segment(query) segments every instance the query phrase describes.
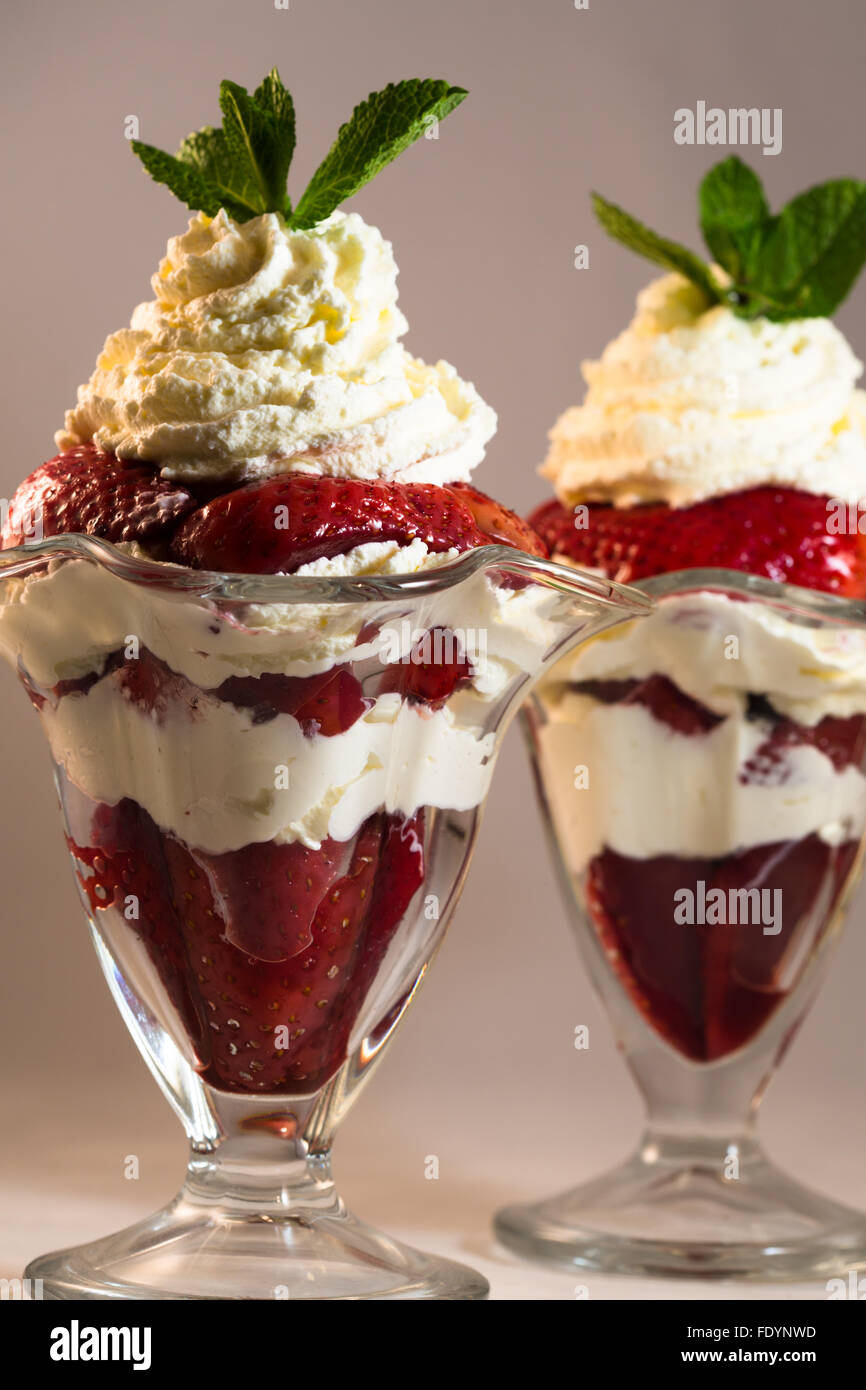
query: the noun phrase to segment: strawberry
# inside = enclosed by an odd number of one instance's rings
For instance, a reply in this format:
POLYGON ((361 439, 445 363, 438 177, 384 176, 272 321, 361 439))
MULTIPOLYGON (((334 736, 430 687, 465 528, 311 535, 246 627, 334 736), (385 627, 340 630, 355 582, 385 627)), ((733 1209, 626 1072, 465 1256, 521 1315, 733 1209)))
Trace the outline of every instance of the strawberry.
POLYGON ((697 1058, 701 1056, 703 1004, 700 928, 674 924, 674 892, 701 879, 708 880, 711 873, 710 861, 661 856, 639 861, 606 848, 590 862, 586 891, 590 914, 606 956, 634 1005, 664 1038, 686 1056, 697 1058))
POLYGON ((828 529, 828 499, 792 489, 765 487, 720 496, 678 509, 656 503, 623 509, 601 504, 587 504, 584 527, 574 524, 579 518, 555 499, 538 508, 530 520, 555 557, 602 571, 611 579, 626 584, 659 574, 694 568, 727 568, 849 597, 866 596, 866 539, 856 534, 836 534, 828 529))
POLYGON ((31 700, 40 710, 48 698, 54 706, 68 694, 85 693, 100 679, 110 679, 125 698, 161 723, 171 706, 185 705, 188 717, 195 717, 203 699, 212 698, 252 710, 253 723, 264 723, 284 712, 295 716, 306 736, 331 736, 346 731, 374 703, 362 695, 361 685, 347 666, 337 666, 309 677, 288 677, 278 673, 265 673, 257 677, 230 677, 213 690, 203 691, 145 648, 140 648, 138 657, 128 657, 121 650, 106 658, 102 670, 83 677, 59 681, 48 693, 29 683, 27 687, 31 700))
POLYGON ((172 542, 172 558, 187 566, 241 573, 289 573, 316 559, 336 556, 366 542, 394 540, 404 545, 419 537, 432 551, 463 550, 486 543, 487 539, 476 525, 471 510, 452 490, 427 484, 371 482, 289 473, 246 485, 211 501, 183 523, 172 542))
POLYGON ((389 816, 385 829, 371 912, 371 924, 366 945, 365 955, 378 955, 390 939, 393 929, 402 917, 425 878, 424 838, 425 830, 425 815, 423 810, 417 810, 413 816, 405 820, 397 816, 389 816))
POLYGON ((461 551, 495 541, 541 555, 545 549, 531 528, 516 515, 466 483, 449 486, 336 479, 294 472, 229 489, 200 486, 194 492, 162 478, 155 466, 139 460, 122 460, 87 443, 47 461, 19 486, 9 506, 1 541, 5 549, 32 539, 74 532, 93 535, 114 543, 136 541, 184 565, 243 573, 290 573, 316 559, 337 556, 366 541, 396 540, 403 546, 420 537, 434 553, 452 549, 461 551))
POLYGON ((176 672, 147 648, 141 647, 137 657, 126 658, 123 652, 114 653, 107 661, 102 674, 115 684, 123 698, 154 718, 162 723, 170 709, 183 705, 189 717, 194 717, 204 696, 202 690, 181 674, 176 672))
POLYGON ((70 693, 86 693, 101 677, 102 672, 92 672, 83 677, 62 679, 53 686, 48 688, 38 686, 22 668, 19 672, 19 679, 34 707, 40 711, 48 704, 52 708, 56 708, 60 700, 70 693))
MULTIPOLYGON (((331 1033, 340 1036, 344 1054, 361 1006, 375 980, 380 964, 403 917, 425 877, 424 839, 425 813, 420 809, 406 821, 394 816, 388 817, 381 846, 367 929, 353 970, 351 990, 343 995, 339 1013, 333 1012, 326 1025, 331 1033)), ((408 995, 396 1001, 385 1017, 379 1020, 371 1034, 374 1041, 379 1041, 398 1018, 407 1001, 408 995)), ((416 984, 412 981, 409 994, 416 984)))
MULTIPOLYGON (((368 972, 358 975, 373 902, 373 892, 379 866, 385 815, 377 812, 361 827, 347 872, 323 899, 315 918, 316 939, 304 963, 305 974, 302 992, 308 1008, 304 1016, 310 1020, 291 1059, 291 1075, 300 1083, 313 1079, 318 1082, 330 1077, 346 1058, 349 1034, 374 976, 368 972)), ((305 1006, 292 1004, 293 1015, 305 1006)))
POLYGON ((218 1088, 238 1092, 307 1094, 321 1087, 345 1061, 349 1037, 391 940, 424 877, 423 811, 408 820, 378 812, 368 818, 351 842, 324 841, 317 851, 298 844, 255 843, 224 854, 208 854, 162 832, 137 804, 128 800, 96 807, 88 846, 71 845, 82 886, 95 913, 112 907, 122 912, 134 894, 139 914, 129 921, 141 939, 192 1041, 203 1077, 218 1088), (275 1029, 287 1030, 276 1046, 275 1029))
POLYGON ((160 869, 161 857, 157 831, 147 814, 132 800, 125 798, 116 805, 98 804, 90 825, 90 846, 80 847, 70 841, 70 850, 78 861, 90 870, 89 874, 79 873, 79 879, 92 908, 122 905, 126 893, 134 891, 139 901, 140 913, 153 922, 159 918, 166 899, 167 879, 160 869))
POLYGON ((837 772, 841 772, 848 766, 861 767, 866 753, 866 717, 857 714, 848 717, 826 716, 813 726, 798 724, 780 715, 764 697, 752 695, 749 702, 749 718, 767 725, 767 737, 741 768, 738 781, 742 784, 784 785, 789 775, 785 751, 796 746, 812 746, 829 758, 837 772))
POLYGON ((63 698, 75 694, 85 694, 102 679, 110 679, 125 699, 162 722, 171 703, 177 700, 185 701, 190 711, 194 710, 201 695, 200 690, 175 672, 146 648, 141 648, 138 658, 127 658, 123 651, 112 652, 104 658, 101 668, 81 677, 63 679, 48 689, 39 688, 23 674, 21 679, 32 702, 40 711, 47 703, 55 709, 63 698))
POLYGON ((272 843, 239 851, 237 861, 226 864, 233 856, 206 856, 165 835, 163 848, 173 881, 181 931, 193 973, 191 985, 206 1012, 212 1033, 204 1067, 205 1078, 219 1088, 233 1091, 306 1093, 320 1088, 345 1060, 348 1036, 367 995, 382 956, 423 874, 423 856, 415 853, 416 874, 412 879, 395 859, 394 838, 401 821, 379 812, 370 817, 348 845, 328 840, 315 852, 293 845, 295 873, 287 880, 284 859, 272 843), (246 913, 258 918, 257 929, 271 947, 276 925, 266 920, 272 911, 279 918, 295 893, 296 925, 302 914, 310 941, 301 949, 279 961, 251 955, 246 913), (284 1046, 275 1046, 274 1031, 285 1028, 284 1046))
MULTIPOLYGON (((256 961, 286 962, 308 948, 313 940, 312 923, 322 903, 326 902, 344 864, 344 846, 327 840, 318 851, 299 843, 251 843, 236 850, 214 855, 194 848, 185 851, 201 873, 219 909, 225 940, 256 961)), ((180 901, 180 912, 186 911, 180 901)))
POLYGON ((243 708, 252 708, 254 723, 267 722, 279 713, 289 713, 297 719, 305 734, 329 737, 346 731, 372 706, 372 700, 364 697, 360 683, 347 666, 336 666, 324 672, 308 677, 291 677, 276 673, 266 673, 257 677, 229 677, 213 693, 217 698, 243 708))
POLYGON ((392 663, 387 666, 380 688, 382 692, 398 692, 413 702, 424 702, 432 708, 440 708, 459 685, 471 679, 473 671, 454 632, 446 628, 432 628, 416 641, 411 651, 409 660, 392 663))
POLYGON ((135 802, 125 797, 116 806, 100 803, 94 812, 89 833, 90 844, 84 847, 67 838, 79 882, 93 912, 114 907, 144 943, 149 956, 198 1053, 207 1037, 202 1013, 189 986, 189 971, 172 904, 172 886, 163 854, 161 834, 149 815, 135 802))
POLYGON ((731 889, 756 888, 769 892, 768 904, 781 907, 781 930, 776 934, 763 932, 762 925, 707 926, 699 929, 707 934, 704 967, 706 1003, 704 1051, 709 1060, 724 1056, 749 1042, 798 981, 822 935, 832 922, 855 860, 858 846, 853 840, 838 846, 830 845, 813 833, 800 840, 757 846, 718 862, 711 886, 728 894, 731 889))
POLYGON ((678 733, 688 736, 710 732, 723 718, 683 692, 665 676, 655 674, 641 680, 636 679, 587 681, 571 686, 575 691, 589 696, 605 704, 640 705, 648 709, 656 720, 678 733))
POLYGON ((856 856, 856 841, 832 847, 814 833, 801 840, 762 845, 715 860, 664 855, 638 861, 607 848, 590 863, 587 892, 590 914, 601 942, 626 992, 650 1024, 677 1050, 694 1061, 708 1062, 727 1056, 750 1041, 797 983, 816 943, 833 918, 834 909, 845 888, 856 856), (765 935, 762 921, 746 920, 687 924, 674 921, 675 893, 687 887, 698 897, 702 881, 706 895, 718 888, 725 894, 726 915, 731 917, 729 891, 743 889, 779 891, 782 910, 781 931, 765 935))
POLYGON ((196 507, 196 501, 185 488, 162 479, 156 468, 143 462, 122 460, 87 444, 60 455, 41 465, 20 485, 11 500, 2 534, 3 548, 9 548, 40 535, 47 537, 68 533, 86 533, 114 543, 133 541, 152 544, 166 541, 178 523, 196 507))
POLYGON ((506 507, 467 483, 450 484, 451 489, 471 510, 477 526, 491 542, 505 544, 545 558, 548 554, 546 546, 532 526, 506 507))

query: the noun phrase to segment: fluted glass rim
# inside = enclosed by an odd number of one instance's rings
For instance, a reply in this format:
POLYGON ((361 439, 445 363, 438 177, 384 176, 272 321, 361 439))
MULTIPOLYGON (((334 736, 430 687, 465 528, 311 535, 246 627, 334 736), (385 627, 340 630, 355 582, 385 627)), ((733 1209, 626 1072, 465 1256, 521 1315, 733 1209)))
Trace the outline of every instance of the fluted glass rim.
POLYGON ((866 602, 770 579, 736 570, 709 567, 680 570, 636 581, 629 587, 638 589, 656 602, 677 595, 711 592, 728 593, 733 592, 744 597, 764 602, 784 612, 793 621, 808 624, 824 623, 866 626, 866 602))
POLYGON ((573 597, 580 597, 636 616, 650 612, 655 606, 654 598, 633 586, 624 586, 585 570, 539 557, 500 543, 473 548, 434 569, 406 574, 358 576, 313 576, 245 574, 199 570, 134 556, 107 540, 79 533, 68 533, 25 544, 0 551, 0 579, 22 577, 56 560, 87 559, 127 582, 195 598, 262 604, 345 604, 423 598, 447 591, 482 571, 504 571, 573 597))

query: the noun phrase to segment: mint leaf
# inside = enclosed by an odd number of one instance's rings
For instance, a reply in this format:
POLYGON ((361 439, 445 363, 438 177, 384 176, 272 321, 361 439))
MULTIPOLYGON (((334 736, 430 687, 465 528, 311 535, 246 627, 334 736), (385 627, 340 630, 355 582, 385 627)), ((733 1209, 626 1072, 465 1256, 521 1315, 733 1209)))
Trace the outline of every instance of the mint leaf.
POLYGON ((372 94, 356 107, 349 121, 342 126, 330 151, 316 171, 290 219, 296 229, 309 229, 324 219, 423 134, 432 120, 441 120, 465 98, 467 91, 437 79, 410 79, 372 94))
POLYGON ((753 275, 764 235, 772 221, 762 184, 757 174, 737 156, 732 156, 710 169, 701 183, 699 195, 700 221, 705 241, 714 258, 741 288, 753 275))
POLYGON ((709 266, 688 249, 653 232, 619 207, 593 192, 592 199, 595 213, 604 229, 613 237, 640 255, 669 270, 678 271, 701 289, 711 304, 727 298, 726 292, 715 280, 709 266))
POLYGON ((615 205, 593 193, 595 211, 606 230, 625 245, 654 262, 684 274, 704 291, 710 303, 726 303, 736 315, 750 319, 762 315, 774 322, 831 315, 848 294, 866 262, 866 182, 851 178, 832 180, 812 188, 790 201, 777 216, 771 213, 758 175, 735 155, 710 168, 699 188, 700 223, 709 251, 732 279, 730 285, 719 285, 710 267, 682 246, 658 236, 615 205))
POLYGON ((253 97, 259 108, 269 114, 273 122, 274 138, 279 147, 280 166, 283 172, 279 179, 280 191, 284 192, 288 174, 296 143, 295 112, 292 97, 281 81, 278 71, 275 66, 263 80, 253 97))
POLYGON ((154 179, 168 186, 190 209, 213 216, 222 208, 241 223, 265 212, 291 212, 285 184, 295 145, 295 116, 292 100, 274 67, 251 97, 244 87, 225 79, 220 85, 220 101, 223 117, 222 128, 204 127, 186 138, 174 156, 136 140, 131 143, 134 151, 154 179))
MULTIPOLYGON (((222 130, 206 127, 186 137, 178 151, 176 159, 198 171, 207 186, 212 203, 216 203, 216 212, 221 206, 236 220, 243 221, 258 214, 254 195, 251 190, 245 191, 238 178, 234 160, 222 130)), ((211 207, 195 204, 202 211, 214 216, 211 207)))
POLYGON ((219 190, 196 165, 183 158, 175 157, 141 141, 133 140, 130 146, 154 180, 165 185, 184 203, 192 210, 199 210, 211 216, 215 215, 224 203, 219 190))
POLYGON ((220 84, 220 105, 223 115, 223 144, 234 168, 234 185, 239 199, 258 213, 273 211, 288 213, 286 181, 295 141, 294 109, 290 98, 274 68, 252 97, 240 84, 225 80, 220 84))
POLYGON ((756 270, 756 290, 767 298, 767 317, 780 321, 804 317, 827 316, 833 313, 850 291, 866 260, 866 183, 853 179, 838 179, 813 187, 789 202, 780 212, 764 242, 756 270))
POLYGON ((131 141, 133 150, 153 178, 169 187, 190 209, 214 216, 222 208, 240 223, 270 211, 282 214, 289 226, 302 230, 315 226, 423 133, 432 121, 442 119, 466 97, 466 91, 437 79, 413 79, 386 87, 356 107, 349 122, 340 128, 336 141, 312 179, 294 214, 285 186, 295 147, 295 113, 292 99, 274 67, 252 95, 241 85, 225 79, 220 86, 221 128, 205 127, 187 136, 174 156, 139 141, 131 141))

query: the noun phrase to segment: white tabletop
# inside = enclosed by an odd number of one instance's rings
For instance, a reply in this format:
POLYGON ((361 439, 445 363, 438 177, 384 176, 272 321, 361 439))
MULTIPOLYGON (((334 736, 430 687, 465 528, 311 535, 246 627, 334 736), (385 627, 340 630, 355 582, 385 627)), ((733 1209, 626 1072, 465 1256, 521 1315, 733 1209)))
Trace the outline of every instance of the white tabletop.
MULTIPOLYGON (((7 1080, 0 1097, 7 1123, 0 1186, 0 1277, 18 1276, 32 1256, 119 1229, 166 1202, 180 1182, 185 1160, 185 1143, 178 1126, 142 1069, 142 1075, 116 1076, 99 1089, 86 1084, 60 1092, 52 1106, 44 1083, 38 1089, 7 1080), (140 1178, 132 1182, 122 1176, 128 1154, 139 1158, 140 1178)), ((400 1119, 365 1098, 348 1122, 337 1146, 337 1173, 344 1196, 359 1214, 407 1242, 470 1264, 487 1275, 495 1300, 575 1300, 579 1284, 589 1299, 826 1299, 825 1286, 763 1286, 607 1277, 549 1270, 520 1260, 496 1244, 490 1230, 490 1214, 501 1201, 540 1196, 554 1187, 533 1185, 531 1165, 513 1148, 494 1157, 466 1143, 458 1155, 443 1136, 439 1181, 424 1179, 424 1136, 412 1133, 412 1106, 400 1119)), ((593 1165, 582 1156, 574 1178, 588 1177, 593 1165)), ((563 1164, 550 1166, 562 1186, 563 1164)))

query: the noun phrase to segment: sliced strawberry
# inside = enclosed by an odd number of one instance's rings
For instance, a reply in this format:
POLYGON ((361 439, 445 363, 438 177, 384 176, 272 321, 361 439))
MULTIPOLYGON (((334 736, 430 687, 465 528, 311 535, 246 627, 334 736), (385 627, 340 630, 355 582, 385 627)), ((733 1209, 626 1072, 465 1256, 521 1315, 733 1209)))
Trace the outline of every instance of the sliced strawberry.
POLYGON ((100 803, 95 810, 90 829, 90 845, 83 848, 71 843, 71 853, 92 872, 80 876, 82 886, 93 908, 121 905, 127 893, 135 892, 141 912, 150 920, 159 919, 170 894, 165 893, 169 883, 162 864, 158 833, 149 816, 132 800, 125 798, 115 805, 100 803))
MULTIPOLYGON (((328 840, 313 855, 327 859, 303 904, 306 918, 315 907, 310 928, 309 946, 280 963, 254 958, 227 939, 224 902, 218 889, 228 882, 223 868, 214 873, 214 861, 226 856, 208 856, 206 862, 172 837, 165 837, 165 855, 171 870, 182 933, 195 977, 194 986, 208 1015, 212 1034, 204 1076, 215 1086, 234 1091, 307 1093, 324 1084, 345 1060, 348 1036, 369 989, 377 964, 412 895, 393 886, 385 899, 376 889, 376 879, 391 855, 394 819, 377 812, 364 824, 353 842, 344 845, 328 840)), ((258 886, 233 883, 235 913, 244 913, 244 892, 251 890, 246 905, 255 913, 258 886)), ((276 846, 262 845, 258 865, 269 898, 275 877, 267 856, 276 846)))
POLYGON ((670 1044, 690 1058, 703 1060, 704 1026, 703 950, 700 928, 674 923, 675 893, 681 888, 695 889, 697 880, 711 877, 711 861, 663 856, 637 860, 605 848, 590 864, 587 887, 589 910, 609 962, 638 1010, 670 1044))
POLYGON ((654 718, 679 734, 690 736, 708 732, 719 724, 723 718, 683 692, 666 677, 656 674, 641 680, 636 679, 587 681, 573 684, 573 689, 606 704, 641 705, 650 711, 654 718))
POLYGON ((373 700, 364 697, 360 683, 347 666, 336 666, 323 673, 307 677, 290 677, 277 673, 266 673, 258 677, 230 677, 213 692, 217 698, 243 708, 252 708, 254 723, 267 722, 279 713, 289 713, 298 720, 305 734, 329 737, 346 731, 372 706, 373 700))
MULTIPOLYGON (((352 973, 351 988, 342 997, 338 1012, 334 1011, 327 1025, 341 1040, 341 1051, 345 1052, 362 1004, 373 984, 383 958, 406 911, 425 878, 424 834, 425 828, 425 812, 421 809, 405 821, 397 817, 388 817, 382 840, 367 928, 352 973)), ((405 997, 393 1006, 370 1035, 377 1040, 396 1019, 406 1002, 405 997)))
POLYGON ((429 630, 414 643, 408 660, 392 663, 387 666, 380 688, 382 692, 398 692, 409 700, 427 703, 432 708, 440 708, 459 685, 470 681, 474 669, 466 657, 456 634, 450 629, 438 627, 429 630))
POLYGON ((749 714, 752 720, 758 719, 767 726, 767 737, 740 769, 739 780, 741 784, 758 783, 766 785, 783 785, 790 775, 786 751, 795 746, 812 746, 829 758, 838 773, 850 765, 861 767, 866 753, 866 717, 860 714, 847 717, 826 716, 813 726, 801 725, 781 716, 763 697, 751 696, 749 714))
POLYGON ((141 647, 138 656, 127 658, 124 652, 115 653, 106 664, 102 674, 115 684, 123 698, 161 723, 171 709, 176 713, 182 706, 189 717, 193 717, 205 697, 201 689, 181 674, 176 672, 147 648, 141 647))
POLYGON ((19 678, 27 694, 35 708, 40 711, 48 704, 54 709, 66 695, 77 693, 86 693, 101 677, 103 671, 94 671, 83 677, 63 679, 51 687, 40 687, 23 669, 19 669, 19 678))
POLYGON ((125 911, 133 894, 139 911, 129 923, 141 937, 189 1035, 203 1076, 217 1088, 240 1092, 305 1094, 319 1089, 346 1060, 349 1037, 392 937, 424 878, 423 811, 408 820, 378 812, 367 819, 352 842, 325 841, 319 850, 266 843, 219 855, 193 851, 173 836, 161 833, 147 813, 127 799, 115 807, 100 804, 93 817, 90 846, 71 845, 83 887, 94 909, 125 911))
POLYGON ((403 916, 415 894, 424 882, 425 874, 424 840, 425 832, 425 814, 422 808, 406 820, 396 816, 389 817, 383 839, 371 913, 371 927, 364 952, 368 957, 389 941, 393 929, 403 916))
POLYGON ((67 839, 78 879, 93 911, 115 908, 143 942, 169 996, 178 1011, 197 1054, 207 1042, 203 1014, 190 987, 188 962, 172 904, 173 890, 163 853, 163 838, 150 816, 131 800, 126 797, 115 806, 99 803, 92 818, 89 846, 81 846, 67 839))
MULTIPOLYGON (((273 1092, 313 1089, 328 1076, 308 1077, 306 1065, 298 1065, 298 1055, 305 1039, 325 1023, 328 1002, 334 992, 345 987, 348 968, 357 946, 351 923, 338 940, 324 933, 314 917, 309 945, 299 954, 279 963, 253 958, 227 940, 223 915, 209 874, 181 842, 166 836, 165 853, 174 884, 180 929, 193 973, 192 986, 201 1002, 210 1026, 209 1048, 202 1058, 204 1078, 219 1089, 244 1092, 273 1092)), ((322 848, 331 862, 344 855, 347 847, 325 844, 322 848)), ((331 1075, 345 1058, 334 1057, 331 1075)))
POLYGON ((350 1032, 372 980, 366 971, 359 972, 373 901, 373 890, 379 868, 385 817, 378 813, 366 822, 358 836, 348 871, 322 900, 315 921, 315 942, 309 958, 309 972, 316 975, 313 995, 313 1026, 308 1026, 292 1056, 291 1074, 299 1082, 330 1076, 346 1058, 350 1032))
POLYGON ((728 1055, 751 1040, 791 990, 795 988, 817 942, 830 923, 856 858, 857 842, 830 847, 814 833, 801 840, 762 845, 718 860, 659 856, 639 861, 606 848, 590 865, 587 892, 590 915, 613 968, 637 1008, 662 1037, 691 1060, 709 1062, 728 1055), (685 888, 709 904, 712 891, 723 891, 726 921, 679 923, 674 918, 675 894, 685 888), (744 899, 731 910, 730 890, 764 890, 780 896, 758 901, 758 912, 744 899), (766 932, 765 906, 773 913, 781 904, 781 927, 777 933, 766 932))
POLYGON ((312 925, 321 904, 327 901, 346 861, 345 846, 326 840, 318 851, 297 842, 286 844, 252 843, 234 851, 213 855, 197 849, 186 851, 206 880, 221 917, 225 940, 256 961, 279 962, 293 958, 309 947, 313 939, 312 925))
POLYGON ((31 700, 40 710, 47 701, 55 705, 69 694, 85 693, 101 679, 111 680, 124 698, 161 723, 171 707, 184 707, 189 717, 195 717, 204 699, 215 699, 251 710, 254 724, 270 721, 282 712, 295 716, 306 735, 332 736, 347 730, 372 706, 372 699, 364 697, 358 680, 347 666, 338 666, 310 677, 288 677, 278 673, 265 673, 258 677, 230 677, 217 688, 205 692, 174 670, 143 646, 136 657, 127 657, 123 650, 107 656, 101 670, 80 678, 63 680, 47 691, 25 682, 31 700))
POLYGON ((542 557, 547 557, 547 547, 530 524, 495 500, 467 483, 450 484, 452 490, 468 505, 474 517, 476 525, 490 541, 505 544, 542 557))
POLYGON ((757 846, 718 862, 711 885, 728 895, 731 889, 754 889, 770 895, 763 904, 774 914, 778 908, 782 929, 765 933, 764 926, 776 924, 748 920, 735 925, 702 927, 707 939, 704 967, 706 997, 705 1054, 709 1061, 728 1054, 749 1042, 793 988, 812 959, 812 953, 831 922, 856 858, 858 844, 853 840, 839 846, 829 845, 814 833, 800 840, 757 846))
POLYGON ((121 460, 88 444, 59 455, 39 467, 20 485, 11 500, 2 534, 4 549, 38 538, 70 533, 86 533, 114 543, 133 541, 150 544, 166 541, 181 520, 195 509, 197 502, 185 488, 161 478, 156 468, 143 462, 121 460))
POLYGON ((470 508, 451 490, 427 484, 369 482, 291 473, 249 484, 210 502, 183 523, 172 544, 173 558, 187 566, 241 573, 290 573, 313 560, 336 556, 366 542, 395 540, 404 546, 419 538, 435 553, 454 548, 461 551, 486 543, 488 538, 477 528, 470 508))
POLYGON ((725 495, 676 509, 654 503, 626 509, 592 503, 578 516, 555 500, 542 505, 530 519, 554 557, 561 556, 576 564, 602 570, 608 578, 628 584, 654 575, 695 568, 726 568, 850 597, 866 596, 866 538, 856 534, 838 534, 828 529, 828 499, 792 489, 765 487, 725 495))

